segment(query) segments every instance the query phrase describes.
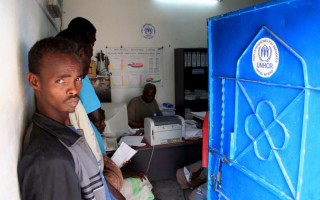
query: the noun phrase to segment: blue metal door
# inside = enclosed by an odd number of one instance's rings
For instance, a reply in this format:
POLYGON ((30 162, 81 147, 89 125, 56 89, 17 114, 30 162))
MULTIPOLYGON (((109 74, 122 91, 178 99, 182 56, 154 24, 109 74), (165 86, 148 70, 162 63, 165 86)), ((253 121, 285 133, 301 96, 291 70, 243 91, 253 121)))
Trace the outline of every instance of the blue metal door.
POLYGON ((305 1, 299 0, 283 1, 272 1, 272 2, 214 18, 208 19, 209 75, 210 104, 209 173, 208 195, 209 199, 234 199, 238 200, 275 199, 320 199, 320 178, 315 177, 320 175, 320 119, 319 115, 320 105, 320 0, 314 0, 305 1))

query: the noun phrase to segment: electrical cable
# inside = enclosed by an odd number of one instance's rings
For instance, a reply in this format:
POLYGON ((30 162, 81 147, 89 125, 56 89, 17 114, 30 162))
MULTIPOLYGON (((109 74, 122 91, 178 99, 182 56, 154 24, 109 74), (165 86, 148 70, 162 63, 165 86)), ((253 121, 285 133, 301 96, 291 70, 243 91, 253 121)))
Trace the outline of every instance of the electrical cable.
POLYGON ((148 165, 146 172, 147 175, 150 167, 150 166, 153 155, 154 151, 154 146, 153 144, 152 149, 151 156, 150 157, 148 165))

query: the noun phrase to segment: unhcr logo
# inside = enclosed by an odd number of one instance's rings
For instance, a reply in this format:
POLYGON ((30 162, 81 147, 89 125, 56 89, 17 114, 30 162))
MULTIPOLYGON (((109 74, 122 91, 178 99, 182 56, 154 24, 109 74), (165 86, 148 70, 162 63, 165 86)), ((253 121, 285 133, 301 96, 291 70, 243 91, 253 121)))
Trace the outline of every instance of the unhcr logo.
POLYGON ((144 24, 141 30, 142 34, 143 34, 144 38, 149 39, 153 38, 155 34, 155 29, 153 25, 151 24, 144 24))
POLYGON ((264 45, 258 49, 259 55, 260 60, 263 61, 268 62, 270 60, 272 52, 271 47, 266 45, 264 45))
POLYGON ((252 61, 253 67, 256 73, 261 77, 267 78, 272 76, 276 71, 279 63, 279 53, 278 48, 275 43, 274 41, 269 38, 260 38, 262 39, 258 40, 254 46, 252 53, 252 61))

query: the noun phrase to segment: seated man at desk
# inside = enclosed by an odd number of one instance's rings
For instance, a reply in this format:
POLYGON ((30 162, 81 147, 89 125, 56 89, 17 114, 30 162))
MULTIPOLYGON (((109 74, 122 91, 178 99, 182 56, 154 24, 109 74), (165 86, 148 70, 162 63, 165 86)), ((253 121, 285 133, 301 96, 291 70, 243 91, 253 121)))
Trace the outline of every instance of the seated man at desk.
POLYGON ((156 92, 156 88, 154 84, 148 83, 144 86, 144 87, 142 95, 134 98, 130 100, 130 101, 127 108, 128 110, 128 116, 129 126, 133 128, 143 128, 144 126, 144 118, 148 117, 157 116, 162 116, 162 114, 160 110, 157 102, 155 99, 156 92))

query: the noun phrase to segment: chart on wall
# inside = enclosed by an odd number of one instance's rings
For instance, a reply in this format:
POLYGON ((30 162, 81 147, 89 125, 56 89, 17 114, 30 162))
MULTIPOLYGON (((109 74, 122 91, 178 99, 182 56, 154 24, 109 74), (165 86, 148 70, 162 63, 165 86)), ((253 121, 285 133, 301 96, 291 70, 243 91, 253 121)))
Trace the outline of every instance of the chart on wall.
POLYGON ((107 48, 107 55, 110 62, 109 67, 109 71, 112 75, 111 76, 111 88, 126 88, 143 87, 147 83, 152 83, 158 86, 162 86, 162 73, 163 69, 162 65, 163 59, 163 48, 107 48))

